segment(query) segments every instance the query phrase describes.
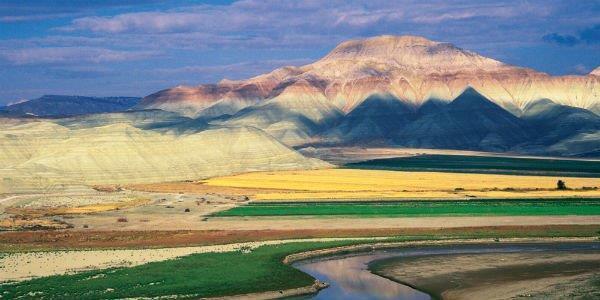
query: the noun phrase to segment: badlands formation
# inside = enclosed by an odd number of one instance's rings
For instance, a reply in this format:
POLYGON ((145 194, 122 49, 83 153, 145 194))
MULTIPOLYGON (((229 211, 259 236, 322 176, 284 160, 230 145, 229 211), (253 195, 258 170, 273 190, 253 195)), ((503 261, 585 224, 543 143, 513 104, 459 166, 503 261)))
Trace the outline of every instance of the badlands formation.
MULTIPOLYGON (((0 193, 37 191, 50 192, 63 189, 64 185, 101 184, 118 184, 201 179, 212 176, 250 171, 292 169, 306 169, 329 166, 324 162, 307 158, 275 140, 260 130, 246 127, 235 128, 211 127, 198 132, 177 130, 172 125, 154 129, 140 128, 134 126, 149 126, 150 121, 146 119, 131 121, 138 113, 121 113, 113 115, 94 115, 75 120, 39 120, 29 121, 5 119, 0 124, 0 169, 2 175, 0 179, 0 193), (68 127, 56 123, 60 122, 69 123, 68 127), (103 124, 100 120, 108 120, 109 124, 103 124), (122 116, 130 115, 131 119, 122 116)), ((150 114, 157 124, 162 114, 150 114)))

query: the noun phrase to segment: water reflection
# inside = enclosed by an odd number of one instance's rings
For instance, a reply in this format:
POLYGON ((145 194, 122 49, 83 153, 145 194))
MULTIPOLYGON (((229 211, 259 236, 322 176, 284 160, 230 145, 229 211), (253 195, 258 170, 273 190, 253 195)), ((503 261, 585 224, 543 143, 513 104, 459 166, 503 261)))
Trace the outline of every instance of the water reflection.
POLYGON ((368 253, 363 253, 322 258, 295 263, 294 267, 309 274, 320 281, 330 283, 329 287, 314 295, 293 299, 337 299, 360 300, 391 299, 424 300, 432 299, 429 295, 412 288, 373 274, 368 271, 368 264, 376 260, 394 257, 402 257, 438 254, 450 254, 497 253, 543 251, 562 251, 592 249, 599 250, 599 243, 565 243, 563 244, 525 244, 503 245, 470 245, 447 247, 428 247, 410 248, 398 250, 380 250, 368 253))
POLYGON ((330 284, 329 287, 312 296, 306 297, 303 299, 347 299, 352 300, 357 299, 403 299, 426 300, 431 299, 429 295, 387 279, 370 273, 367 269, 370 262, 379 259, 388 257, 390 253, 382 252, 378 253, 339 257, 334 259, 320 260, 304 262, 295 265, 295 267, 309 274, 319 280, 330 284))

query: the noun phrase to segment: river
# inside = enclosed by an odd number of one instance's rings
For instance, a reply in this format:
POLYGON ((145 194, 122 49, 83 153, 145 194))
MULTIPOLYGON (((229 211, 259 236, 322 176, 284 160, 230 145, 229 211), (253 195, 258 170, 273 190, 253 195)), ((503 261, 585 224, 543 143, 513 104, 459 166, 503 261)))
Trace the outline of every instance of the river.
POLYGON ((350 254, 319 258, 301 261, 293 264, 294 267, 309 274, 320 281, 328 283, 329 287, 314 295, 305 296, 293 299, 343 299, 347 300, 392 299, 423 300, 432 299, 429 295, 413 288, 373 274, 368 269, 369 264, 378 260, 399 257, 411 257, 428 255, 496 253, 559 251, 600 250, 600 243, 563 243, 559 244, 498 244, 441 246, 423 246, 399 249, 385 250, 376 250, 371 252, 350 254))

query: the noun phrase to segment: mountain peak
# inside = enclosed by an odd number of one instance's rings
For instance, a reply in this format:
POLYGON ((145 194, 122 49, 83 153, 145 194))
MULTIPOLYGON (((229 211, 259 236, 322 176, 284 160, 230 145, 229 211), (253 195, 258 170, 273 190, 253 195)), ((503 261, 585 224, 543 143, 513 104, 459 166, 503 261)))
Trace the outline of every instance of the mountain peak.
POLYGON ((419 47, 421 48, 434 47, 442 43, 439 42, 434 42, 423 37, 406 35, 406 36, 383 35, 374 37, 346 41, 341 43, 332 50, 324 59, 338 59, 349 58, 354 59, 361 56, 370 57, 393 55, 400 54, 401 51, 405 51, 409 48, 419 47))
POLYGON ((478 97, 486 98, 484 96, 476 90, 476 89, 469 85, 470 86, 467 86, 459 96, 478 97))
POLYGON ((364 39, 346 41, 340 44, 316 64, 325 63, 350 61, 361 63, 367 62, 410 69, 428 73, 453 73, 459 71, 476 69, 495 70, 506 65, 498 61, 481 56, 448 43, 433 41, 423 37, 406 35, 402 36, 383 35, 364 39))
POLYGON ((383 35, 379 36, 376 36, 363 39, 358 39, 345 41, 336 46, 333 51, 356 47, 360 46, 363 47, 383 47, 387 46, 400 47, 425 46, 433 46, 441 43, 440 42, 436 42, 420 36, 406 35, 399 36, 389 35, 383 35))
POLYGON ((600 66, 598 67, 592 71, 591 70, 590 75, 600 76, 600 66))
MULTIPOLYGON (((491 107, 489 106, 497 107, 497 105, 492 102, 485 96, 469 85, 464 91, 453 100, 450 104, 450 108, 458 108, 463 109, 467 108, 469 109, 473 109, 477 107, 483 108, 484 107, 491 107)), ((498 109, 502 109, 499 106, 498 109)))

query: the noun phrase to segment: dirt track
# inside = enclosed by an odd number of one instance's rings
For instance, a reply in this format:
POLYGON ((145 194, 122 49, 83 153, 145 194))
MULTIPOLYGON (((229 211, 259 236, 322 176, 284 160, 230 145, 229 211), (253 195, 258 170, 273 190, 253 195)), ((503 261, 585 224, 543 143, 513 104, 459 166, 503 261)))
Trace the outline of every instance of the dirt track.
POLYGON ((473 217, 436 217, 392 218, 349 218, 281 217, 252 217, 210 218, 206 219, 193 215, 180 215, 176 218, 168 218, 158 215, 142 215, 128 214, 128 223, 116 223, 113 215, 98 215, 91 217, 70 219, 69 223, 75 224, 75 228, 82 228, 85 223, 90 229, 99 230, 153 230, 159 228, 163 230, 265 230, 276 229, 280 230, 319 229, 368 229, 395 228, 399 229, 406 228, 448 228, 490 226, 518 226, 555 225, 600 225, 600 216, 495 216, 473 217))
POLYGON ((180 230, 176 231, 156 230, 132 231, 63 230, 45 231, 24 231, 4 232, 0 233, 0 251, 18 251, 64 249, 100 249, 173 247, 209 245, 255 241, 307 238, 395 236, 427 236, 462 237, 467 236, 492 237, 525 236, 596 236, 600 228, 600 224, 594 225, 556 225, 534 226, 510 226, 435 228, 382 228, 360 229, 278 229, 256 230, 180 230))

